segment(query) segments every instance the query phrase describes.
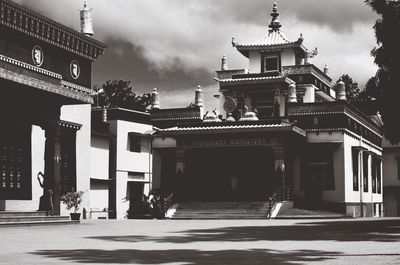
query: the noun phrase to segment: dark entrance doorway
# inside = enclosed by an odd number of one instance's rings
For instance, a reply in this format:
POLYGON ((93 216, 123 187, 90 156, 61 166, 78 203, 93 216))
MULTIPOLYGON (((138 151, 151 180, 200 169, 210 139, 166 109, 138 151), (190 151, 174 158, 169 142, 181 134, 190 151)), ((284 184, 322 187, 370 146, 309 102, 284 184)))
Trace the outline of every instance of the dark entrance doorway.
POLYGON ((145 207, 147 201, 144 201, 144 183, 140 182, 134 182, 130 181, 132 182, 128 182, 128 187, 129 203, 130 203, 128 212, 128 216, 129 218, 133 218, 147 214, 145 207))
POLYGON ((272 149, 265 147, 226 147, 222 148, 200 148, 186 150, 185 155, 185 172, 182 177, 180 182, 181 189, 179 193, 180 200, 187 201, 265 201, 277 186, 277 182, 274 176, 274 163, 272 149))

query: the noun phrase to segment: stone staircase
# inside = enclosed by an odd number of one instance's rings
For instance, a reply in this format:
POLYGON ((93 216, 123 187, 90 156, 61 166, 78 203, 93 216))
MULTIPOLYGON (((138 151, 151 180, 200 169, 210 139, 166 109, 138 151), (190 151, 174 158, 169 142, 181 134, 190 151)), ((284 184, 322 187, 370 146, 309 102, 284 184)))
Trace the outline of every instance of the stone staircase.
POLYGON ((268 206, 268 202, 182 202, 178 204, 175 212, 170 219, 266 219, 269 205, 268 206))
POLYGON ((76 224, 81 223, 78 221, 71 221, 69 216, 46 216, 46 213, 41 211, 26 212, 12 211, 0 211, 0 227, 9 226, 25 226, 48 225, 55 225, 72 224, 76 224))

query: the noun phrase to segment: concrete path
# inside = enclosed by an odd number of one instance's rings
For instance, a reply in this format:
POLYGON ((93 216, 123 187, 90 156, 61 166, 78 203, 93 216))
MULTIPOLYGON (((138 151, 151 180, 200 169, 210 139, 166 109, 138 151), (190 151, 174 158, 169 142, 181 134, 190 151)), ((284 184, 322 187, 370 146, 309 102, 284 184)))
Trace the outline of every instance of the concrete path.
POLYGON ((104 220, 84 222, 80 225, 34 227, 0 228, 0 264, 170 264, 186 264, 190 265, 227 264, 231 265, 240 264, 360 264, 400 264, 400 219, 358 219, 356 220, 191 220, 134 220, 114 221, 104 220))

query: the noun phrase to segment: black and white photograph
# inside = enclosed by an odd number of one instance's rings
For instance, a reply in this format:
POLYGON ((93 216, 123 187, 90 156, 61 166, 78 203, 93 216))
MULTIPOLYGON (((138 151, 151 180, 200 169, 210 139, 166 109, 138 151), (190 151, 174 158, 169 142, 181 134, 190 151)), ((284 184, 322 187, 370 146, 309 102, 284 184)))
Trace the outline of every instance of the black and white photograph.
POLYGON ((44 0, 0 0, 0 264, 61 264, 216 265, 257 264, 263 265, 320 264, 383 265, 400 264, 400 2, 396 0, 44 0))

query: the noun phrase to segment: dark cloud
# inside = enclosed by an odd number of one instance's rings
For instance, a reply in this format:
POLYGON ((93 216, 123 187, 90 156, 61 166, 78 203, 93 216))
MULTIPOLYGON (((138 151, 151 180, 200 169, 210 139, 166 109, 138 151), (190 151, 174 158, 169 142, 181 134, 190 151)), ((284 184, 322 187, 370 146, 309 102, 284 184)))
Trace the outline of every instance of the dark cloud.
POLYGON ((186 69, 179 58, 175 58, 173 63, 174 67, 170 67, 167 69, 159 69, 144 56, 144 50, 141 46, 136 46, 126 41, 120 40, 112 40, 110 39, 105 41, 108 47, 105 54, 94 64, 93 83, 99 85, 107 80, 118 79, 131 80, 134 87, 143 92, 150 92, 155 87, 161 90, 172 91, 186 89, 194 89, 197 85, 208 86, 215 83, 212 78, 214 74, 204 69, 186 69))
MULTIPOLYGON (((282 0, 277 1, 280 14, 280 19, 284 25, 286 19, 295 19, 299 21, 330 27, 333 31, 352 31, 355 24, 360 23, 373 24, 377 17, 368 6, 365 5, 363 0, 302 0, 298 1, 290 0, 282 0)), ((218 8, 217 16, 222 17, 227 16, 244 23, 248 23, 263 26, 269 24, 273 1, 257 0, 244 1, 240 0, 221 0, 217 2, 218 8)))
MULTIPOLYGON (((226 53, 231 68, 248 68, 248 61, 231 46, 230 42, 232 35, 240 42, 245 43, 261 39, 271 18, 272 0, 150 0, 88 0, 88 5, 94 9, 95 38, 105 42, 109 47, 106 52, 94 65, 93 77, 94 83, 98 85, 109 79, 119 79, 132 80, 133 86, 141 92, 149 92, 156 86, 165 100, 175 101, 177 96, 183 95, 191 100, 194 88, 199 84, 203 86, 209 98, 218 90, 213 80, 214 70, 218 68, 221 56, 226 53)), ((374 74, 374 69, 370 55, 370 51, 375 45, 372 27, 377 16, 361 0, 278 0, 281 21, 283 25, 282 29, 293 41, 301 32, 305 37, 305 43, 308 48, 318 47, 320 54, 314 62, 321 69, 328 63, 334 81, 343 73, 349 74, 361 84, 374 74)), ((39 0, 13 0, 74 29, 79 30, 79 15, 78 10, 82 8, 82 1, 62 0, 39 0)), ((179 102, 186 104, 186 99, 179 102)))

